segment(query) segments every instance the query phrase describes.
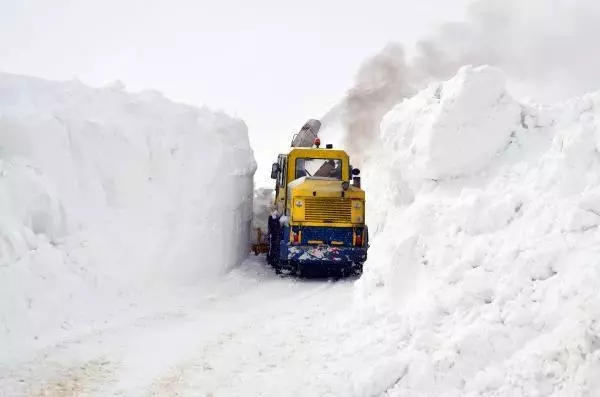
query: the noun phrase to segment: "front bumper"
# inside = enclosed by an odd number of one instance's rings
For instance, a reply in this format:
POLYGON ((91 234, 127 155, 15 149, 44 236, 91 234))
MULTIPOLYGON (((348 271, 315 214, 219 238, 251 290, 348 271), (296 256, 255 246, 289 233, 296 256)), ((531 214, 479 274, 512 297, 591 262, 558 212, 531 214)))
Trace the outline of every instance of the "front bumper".
POLYGON ((297 246, 287 245, 281 247, 280 258, 286 261, 293 263, 311 265, 333 265, 346 266, 354 264, 360 264, 364 263, 367 257, 367 251, 365 247, 346 247, 324 246, 297 246))

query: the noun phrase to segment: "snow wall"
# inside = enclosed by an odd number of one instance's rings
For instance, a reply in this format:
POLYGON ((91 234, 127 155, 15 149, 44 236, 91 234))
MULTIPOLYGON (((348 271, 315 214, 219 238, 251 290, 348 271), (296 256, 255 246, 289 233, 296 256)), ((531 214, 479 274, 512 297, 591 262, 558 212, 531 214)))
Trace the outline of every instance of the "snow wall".
POLYGON ((254 192, 253 207, 253 216, 251 225, 252 227, 252 241, 256 241, 258 237, 255 230, 260 229, 263 234, 263 242, 268 231, 268 220, 273 210, 273 204, 275 195, 275 191, 273 188, 261 187, 257 187, 254 192))
POLYGON ((103 89, 92 89, 78 82, 62 83, 0 73, 0 352, 18 352, 26 346, 37 347, 82 324, 96 327, 109 312, 121 311, 139 295, 150 295, 187 285, 196 286, 227 271, 241 261, 248 251, 247 242, 252 213, 253 175, 256 167, 244 123, 226 115, 172 102, 155 91, 129 95, 119 83, 103 89))
POLYGON ((383 120, 379 145, 364 167, 364 185, 368 193, 372 245, 363 277, 357 282, 356 294, 364 309, 386 320, 389 332, 379 337, 398 347, 386 396, 579 396, 600 394, 600 260, 600 92, 547 107, 516 101, 506 92, 504 76, 498 69, 465 67, 450 81, 429 86, 426 90, 396 106, 383 120))

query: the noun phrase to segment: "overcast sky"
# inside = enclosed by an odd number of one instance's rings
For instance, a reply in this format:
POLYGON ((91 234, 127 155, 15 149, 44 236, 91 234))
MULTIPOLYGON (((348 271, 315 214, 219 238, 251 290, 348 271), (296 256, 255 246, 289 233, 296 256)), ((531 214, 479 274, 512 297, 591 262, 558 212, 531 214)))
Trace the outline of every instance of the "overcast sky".
POLYGON ((245 120, 250 129, 251 140, 259 161, 270 161, 274 145, 284 151, 293 134, 309 118, 318 118, 340 99, 349 87, 361 61, 377 52, 390 40, 411 43, 443 21, 463 18, 468 0, 304 0, 300 1, 242 0, 0 0, 0 71, 9 72, 62 80, 75 77, 92 86, 99 86, 119 78, 130 90, 156 89, 175 100, 224 110, 245 120))

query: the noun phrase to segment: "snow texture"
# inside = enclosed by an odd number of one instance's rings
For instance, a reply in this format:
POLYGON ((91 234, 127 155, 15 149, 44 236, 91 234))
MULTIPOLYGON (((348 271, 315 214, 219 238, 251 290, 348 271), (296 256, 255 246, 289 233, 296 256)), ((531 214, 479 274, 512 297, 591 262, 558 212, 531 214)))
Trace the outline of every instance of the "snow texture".
MULTIPOLYGON (((600 394, 600 302, 597 297, 600 292, 600 92, 559 104, 544 106, 517 102, 506 93, 502 72, 491 67, 465 67, 450 81, 429 86, 426 90, 396 106, 383 120, 379 146, 365 165, 363 183, 368 192, 372 242, 363 277, 357 282, 355 293, 364 310, 386 320, 392 329, 378 343, 397 348, 382 373, 392 371, 396 376, 383 396, 594 396, 600 394)), ((369 395, 370 380, 365 380, 361 395, 369 395)))
POLYGON ((0 362, 47 345, 75 331, 94 329, 104 324, 107 317, 130 309, 138 304, 142 296, 154 296, 183 285, 197 285, 230 269, 245 257, 252 210, 252 177, 256 167, 244 123, 226 115, 172 102, 156 92, 127 93, 121 84, 94 90, 78 82, 53 82, 16 75, 0 74, 0 362))
MULTIPOLYGON (((266 237, 268 230, 268 220, 272 211, 275 192, 273 188, 260 187, 255 189, 253 201, 253 211, 252 226, 254 232, 259 228, 266 237)), ((253 239, 256 240, 256 236, 253 232, 253 239)))

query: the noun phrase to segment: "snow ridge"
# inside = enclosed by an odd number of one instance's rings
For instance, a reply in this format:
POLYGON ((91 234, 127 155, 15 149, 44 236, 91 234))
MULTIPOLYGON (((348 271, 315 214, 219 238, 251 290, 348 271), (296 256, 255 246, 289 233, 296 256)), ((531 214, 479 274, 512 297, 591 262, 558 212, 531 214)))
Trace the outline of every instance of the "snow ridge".
POLYGON ((394 363, 394 373, 403 374, 386 396, 467 396, 598 395, 600 384, 596 375, 600 369, 600 304, 597 298, 600 289, 599 246, 600 227, 600 92, 549 107, 516 101, 506 92, 502 72, 490 67, 465 67, 449 82, 430 85, 426 90, 396 106, 382 121, 380 146, 364 166, 364 184, 369 193, 370 225, 374 237, 363 277, 357 282, 356 295, 364 307, 395 324, 385 343, 398 348, 394 363))

